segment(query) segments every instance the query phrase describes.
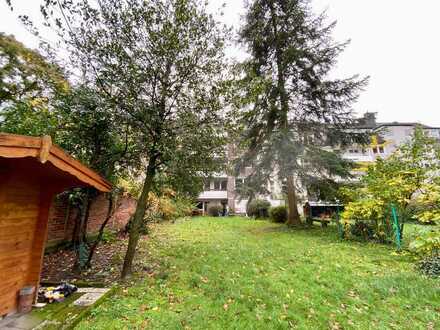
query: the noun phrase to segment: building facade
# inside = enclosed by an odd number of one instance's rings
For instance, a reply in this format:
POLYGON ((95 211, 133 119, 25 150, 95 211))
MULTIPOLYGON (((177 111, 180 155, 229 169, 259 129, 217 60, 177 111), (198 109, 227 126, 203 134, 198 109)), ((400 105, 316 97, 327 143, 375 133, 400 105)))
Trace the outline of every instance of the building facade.
MULTIPOLYGON (((213 205, 222 205, 222 215, 235 214, 246 214, 247 206, 247 199, 240 196, 237 192, 238 187, 243 184, 246 176, 244 175, 234 176, 223 174, 214 175, 211 179, 206 180, 204 191, 199 195, 198 202, 198 207, 204 214, 208 214, 209 207, 213 205)), ((272 180, 272 182, 268 182, 268 190, 271 194, 256 196, 259 198, 269 201, 272 206, 284 205, 285 201, 281 192, 281 186, 279 186, 277 181, 272 180)))
MULTIPOLYGON (((360 165, 358 170, 355 170, 353 174, 359 177, 365 173, 363 165, 367 166, 376 161, 379 157, 385 159, 395 152, 398 147, 411 139, 415 129, 419 126, 432 137, 440 141, 440 127, 431 127, 417 123, 404 123, 400 122, 380 123, 376 122, 376 113, 365 113, 363 117, 359 118, 358 124, 354 129, 371 135, 371 141, 370 145, 353 145, 348 148, 341 150, 342 158, 352 161, 360 165)), ((200 195, 198 199, 198 206, 206 215, 211 205, 222 205, 223 210, 222 214, 246 214, 247 200, 240 197, 237 192, 236 188, 240 186, 251 172, 251 168, 248 168, 243 174, 236 177, 224 173, 215 175, 211 179, 206 181, 204 190, 200 195)), ((267 195, 258 197, 268 200, 272 206, 285 205, 285 197, 282 193, 282 187, 280 182, 275 178, 268 183, 267 189, 270 193, 267 195)), ((228 159, 233 159, 234 153, 233 145, 229 145, 226 149, 228 159)), ((308 200, 311 196, 299 196, 299 199, 308 200)))
POLYGON ((400 145, 411 140, 416 127, 421 127, 427 134, 427 135, 440 141, 440 127, 432 127, 413 122, 407 123, 400 122, 378 123, 376 121, 376 113, 367 113, 360 120, 361 125, 358 129, 368 133, 372 136, 370 146, 352 146, 343 151, 342 156, 344 158, 359 163, 370 163, 375 162, 377 158, 385 159, 395 152, 400 145))

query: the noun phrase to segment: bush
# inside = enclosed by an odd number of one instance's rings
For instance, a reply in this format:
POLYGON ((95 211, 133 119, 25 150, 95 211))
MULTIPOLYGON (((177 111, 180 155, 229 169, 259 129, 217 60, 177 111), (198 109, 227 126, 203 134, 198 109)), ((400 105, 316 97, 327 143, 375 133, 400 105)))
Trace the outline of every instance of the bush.
POLYGON ((196 205, 191 199, 183 197, 177 196, 178 197, 174 200, 177 209, 178 217, 187 217, 192 216, 193 213, 196 208, 196 205))
POLYGON ((349 225, 348 229, 350 236, 364 239, 365 240, 373 240, 375 237, 375 231, 373 226, 363 221, 357 221, 354 223, 349 225))
POLYGON ((268 218, 269 216, 269 209, 271 205, 270 204, 267 200, 256 199, 256 200, 251 201, 248 205, 247 210, 248 216, 254 217, 257 218, 268 218))
POLYGON ((428 276, 436 277, 440 277, 440 255, 433 255, 420 261, 418 265, 419 270, 424 274, 428 276))
POLYGON ((167 221, 173 220, 179 217, 179 213, 175 203, 173 199, 167 196, 163 196, 159 198, 159 202, 157 212, 159 216, 162 220, 167 221))
POLYGON ((286 206, 279 206, 275 207, 271 207, 269 211, 270 217, 274 222, 279 223, 285 223, 287 220, 288 214, 286 206))
POLYGON ((440 230, 434 230, 423 234, 419 236, 413 241, 409 244, 410 251, 419 256, 424 257, 428 257, 434 255, 440 255, 440 230))
POLYGON ((223 206, 219 204, 213 204, 215 205, 210 205, 208 209, 208 213, 210 216, 217 217, 221 214, 223 210, 223 206))
POLYGON ((101 240, 101 242, 106 243, 113 243, 117 241, 117 233, 113 231, 107 230, 109 229, 104 229, 103 234, 101 240))
POLYGON ((152 192, 150 192, 148 200, 148 204, 149 206, 145 215, 145 222, 153 221, 151 222, 167 221, 174 220, 178 218, 192 215, 192 212, 195 206, 192 202, 192 200, 184 196, 177 194, 173 191, 171 189, 165 188, 160 196, 152 192))

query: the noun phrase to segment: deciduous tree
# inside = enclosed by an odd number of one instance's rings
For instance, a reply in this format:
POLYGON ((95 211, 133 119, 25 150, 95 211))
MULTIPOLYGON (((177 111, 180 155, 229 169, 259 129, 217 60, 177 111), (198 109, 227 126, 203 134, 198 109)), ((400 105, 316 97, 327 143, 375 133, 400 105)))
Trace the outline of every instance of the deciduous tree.
POLYGON ((193 173, 211 170, 215 160, 222 151, 223 140, 221 111, 223 107, 220 96, 223 92, 222 73, 224 69, 223 52, 226 32, 205 9, 205 4, 198 0, 156 0, 148 1, 134 0, 130 1, 102 0, 95 4, 85 0, 75 1, 48 1, 42 9, 50 25, 57 28, 72 59, 84 77, 99 87, 99 95, 111 106, 117 122, 122 126, 128 125, 130 129, 130 149, 142 159, 137 166, 142 169, 143 186, 131 227, 128 247, 122 272, 122 278, 130 274, 139 236, 139 230, 147 205, 147 197, 159 175, 169 169, 175 169, 181 159, 182 169, 188 169, 193 173))
POLYGON ((353 201, 348 203, 342 215, 343 219, 349 223, 367 220, 374 224, 375 233, 378 238, 385 240, 392 238, 393 232, 391 217, 391 206, 396 207, 400 223, 400 232, 403 233, 404 223, 411 219, 415 218, 422 222, 437 221, 439 216, 439 207, 435 204, 438 199, 438 180, 437 176, 440 169, 440 147, 437 141, 426 134, 420 126, 414 132, 412 139, 402 145, 388 159, 378 159, 375 164, 369 166, 366 174, 362 177, 360 187, 351 191, 355 197, 353 201))

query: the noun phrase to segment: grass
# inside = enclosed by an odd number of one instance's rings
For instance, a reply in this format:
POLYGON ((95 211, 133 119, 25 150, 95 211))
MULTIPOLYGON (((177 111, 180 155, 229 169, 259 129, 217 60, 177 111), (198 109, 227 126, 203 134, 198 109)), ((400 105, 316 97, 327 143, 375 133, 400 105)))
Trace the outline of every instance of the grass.
MULTIPOLYGON (((92 306, 77 306, 73 304, 75 300, 81 297, 84 293, 75 292, 63 301, 63 302, 48 304, 44 307, 39 309, 33 309, 30 315, 37 318, 45 322, 36 327, 40 330, 52 330, 65 329, 63 330, 73 329, 78 322, 89 314, 91 310, 92 306)), ((97 300, 93 306, 97 306, 105 300, 105 297, 112 295, 115 288, 111 288, 110 290, 97 300)))
POLYGON ((389 247, 364 243, 340 242, 334 227, 323 229, 319 227, 309 230, 290 230, 283 226, 263 221, 253 221, 238 217, 225 219, 217 218, 196 218, 171 224, 160 225, 153 230, 152 239, 140 242, 149 248, 151 253, 151 263, 160 263, 160 267, 152 274, 134 282, 132 286, 123 289, 92 311, 91 316, 80 323, 76 329, 286 329, 435 329, 440 327, 440 281, 423 277, 416 272, 410 256, 397 254, 389 247))

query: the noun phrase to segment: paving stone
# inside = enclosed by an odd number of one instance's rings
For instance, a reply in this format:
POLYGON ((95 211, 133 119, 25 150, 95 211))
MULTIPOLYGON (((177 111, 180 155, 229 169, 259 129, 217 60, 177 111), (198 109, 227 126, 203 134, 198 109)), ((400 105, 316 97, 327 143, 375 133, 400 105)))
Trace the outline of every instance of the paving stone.
POLYGON ((79 293, 91 293, 89 292, 96 293, 105 293, 109 291, 109 289, 107 288, 80 288, 76 291, 79 293))
POLYGON ((104 295, 104 293, 102 292, 88 292, 83 295, 75 301, 74 302, 73 304, 77 306, 89 306, 93 305, 96 301, 104 295))
POLYGON ((27 315, 22 315, 11 319, 11 322, 7 322, 6 324, 2 324, 2 329, 9 330, 14 330, 18 329, 23 330, 30 330, 38 325, 43 321, 41 319, 35 316, 29 315, 25 314, 27 315))

